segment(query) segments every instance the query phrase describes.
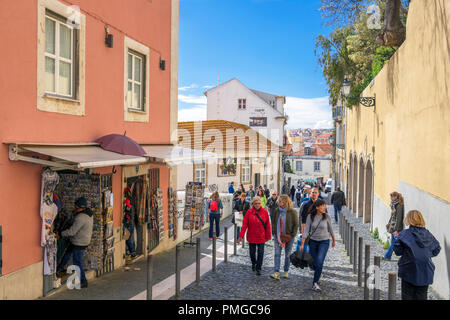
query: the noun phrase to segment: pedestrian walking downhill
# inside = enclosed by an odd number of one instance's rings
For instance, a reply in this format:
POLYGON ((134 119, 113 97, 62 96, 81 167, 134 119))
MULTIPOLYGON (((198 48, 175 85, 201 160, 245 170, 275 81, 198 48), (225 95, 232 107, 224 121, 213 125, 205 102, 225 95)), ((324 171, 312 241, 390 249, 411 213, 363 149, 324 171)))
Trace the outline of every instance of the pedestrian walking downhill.
POLYGON ((299 221, 297 213, 293 208, 293 203, 287 195, 281 195, 278 202, 279 206, 275 210, 272 220, 272 232, 274 240, 274 248, 275 252, 274 257, 274 273, 270 275, 271 278, 279 280, 280 276, 281 254, 284 248, 285 257, 284 262, 284 269, 283 277, 288 279, 288 273, 290 265, 290 259, 289 259, 292 247, 299 228, 299 221))
POLYGON ((312 289, 316 291, 320 291, 319 282, 322 272, 324 261, 330 245, 330 236, 332 239, 332 247, 335 248, 335 238, 330 217, 326 212, 326 204, 324 200, 319 199, 313 203, 311 208, 310 213, 307 217, 306 224, 300 249, 302 252, 305 242, 309 245, 310 253, 314 260, 314 261, 311 267, 314 271, 313 285, 312 289))
POLYGON ((271 239, 271 230, 269 214, 265 209, 261 207, 261 199, 256 196, 253 198, 252 207, 247 212, 244 218, 243 224, 238 242, 239 244, 247 232, 247 241, 249 245, 250 256, 252 264, 252 271, 256 271, 256 275, 261 275, 261 273, 264 255, 264 249, 265 243, 271 239))
POLYGON ((431 259, 439 254, 441 248, 439 243, 436 239, 425 227, 425 221, 419 210, 412 210, 407 213, 404 224, 409 226, 409 228, 400 232, 396 241, 393 247, 394 252, 401 257, 398 263, 398 275, 402 280, 401 284, 402 300, 427 300, 428 286, 433 283, 434 273, 435 267, 431 259))
POLYGON ((267 209, 267 199, 265 195, 265 192, 261 189, 259 189, 257 194, 258 198, 259 196, 261 200, 261 206, 265 209, 267 209))
POLYGON ((393 252, 393 248, 398 237, 399 232, 403 231, 404 225, 403 227, 404 213, 404 201, 402 195, 395 191, 390 194, 391 200, 391 205, 390 203, 391 211, 391 216, 389 221, 386 226, 387 232, 391 234, 391 241, 390 246, 383 258, 385 260, 391 260, 393 252))
POLYGON ((219 196, 219 194, 216 190, 212 195, 210 201, 208 202, 209 216, 210 221, 209 232, 209 239, 213 241, 213 237, 214 223, 216 228, 216 232, 215 236, 217 239, 220 235, 220 220, 222 213, 223 206, 219 196))

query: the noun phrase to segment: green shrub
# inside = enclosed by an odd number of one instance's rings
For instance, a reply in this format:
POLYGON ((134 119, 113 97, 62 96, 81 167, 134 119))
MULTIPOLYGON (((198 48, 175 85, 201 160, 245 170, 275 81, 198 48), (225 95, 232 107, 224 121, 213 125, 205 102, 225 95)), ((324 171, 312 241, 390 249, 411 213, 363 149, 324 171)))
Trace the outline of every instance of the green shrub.
POLYGON ((378 239, 379 237, 379 233, 378 228, 375 228, 373 235, 374 239, 378 239))

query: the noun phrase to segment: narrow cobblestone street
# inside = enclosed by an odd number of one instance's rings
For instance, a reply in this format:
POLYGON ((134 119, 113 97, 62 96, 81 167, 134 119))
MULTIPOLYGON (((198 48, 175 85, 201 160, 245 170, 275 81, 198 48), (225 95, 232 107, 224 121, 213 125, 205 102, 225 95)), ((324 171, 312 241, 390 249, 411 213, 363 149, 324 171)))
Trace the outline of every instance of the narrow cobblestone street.
MULTIPOLYGON (((313 272, 308 268, 302 269, 296 268, 291 265, 288 279, 274 280, 268 276, 273 272, 274 258, 273 242, 267 242, 265 248, 264 262, 261 276, 257 276, 251 269, 251 265, 247 243, 245 248, 238 246, 237 256, 229 254, 228 262, 219 264, 215 273, 211 271, 203 276, 199 285, 193 283, 181 292, 179 299, 190 300, 295 300, 364 300, 364 289, 357 286, 357 274, 353 274, 353 266, 350 261, 339 233, 339 225, 333 222, 333 227, 336 237, 336 245, 334 249, 330 247, 325 260, 323 272, 320 282, 322 292, 315 292, 311 289, 313 276, 313 272)), ((377 241, 371 237, 368 224, 361 224, 361 219, 350 218, 353 224, 364 239, 364 244, 368 243, 371 247, 371 262, 375 255, 382 256, 384 252, 383 246, 377 241)), ((381 268, 381 291, 380 296, 381 300, 387 300, 388 272, 397 272, 397 264, 398 258, 392 261, 382 261, 381 268)), ((430 288, 429 299, 434 300, 439 299, 430 288)), ((400 299, 400 281, 397 281, 397 299, 400 299)), ((328 205, 328 213, 332 212, 333 208, 328 205)), ((370 299, 373 299, 373 293, 371 289, 370 299)), ((284 252, 281 258, 283 267, 284 252)), ((346 216, 351 217, 347 211, 346 216)))

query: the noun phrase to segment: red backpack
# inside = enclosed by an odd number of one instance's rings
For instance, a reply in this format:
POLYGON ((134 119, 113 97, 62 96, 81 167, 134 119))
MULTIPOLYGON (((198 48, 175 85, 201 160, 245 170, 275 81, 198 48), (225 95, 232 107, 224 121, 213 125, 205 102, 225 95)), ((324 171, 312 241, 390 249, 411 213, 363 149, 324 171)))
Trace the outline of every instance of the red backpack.
POLYGON ((213 200, 210 202, 210 210, 212 211, 216 211, 218 210, 217 201, 213 200))

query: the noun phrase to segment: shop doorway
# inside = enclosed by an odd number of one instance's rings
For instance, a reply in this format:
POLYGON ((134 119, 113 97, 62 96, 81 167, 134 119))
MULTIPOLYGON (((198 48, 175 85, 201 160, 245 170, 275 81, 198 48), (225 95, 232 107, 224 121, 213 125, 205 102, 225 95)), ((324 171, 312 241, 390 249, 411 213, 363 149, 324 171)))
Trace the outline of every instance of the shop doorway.
POLYGON ((133 240, 135 249, 137 255, 141 255, 144 253, 143 234, 143 225, 140 219, 144 212, 141 212, 141 210, 145 210, 146 194, 144 194, 144 190, 146 182, 146 175, 138 175, 140 176, 129 177, 126 179, 127 187, 131 189, 131 205, 133 209, 133 219, 134 231, 132 235, 133 240))

